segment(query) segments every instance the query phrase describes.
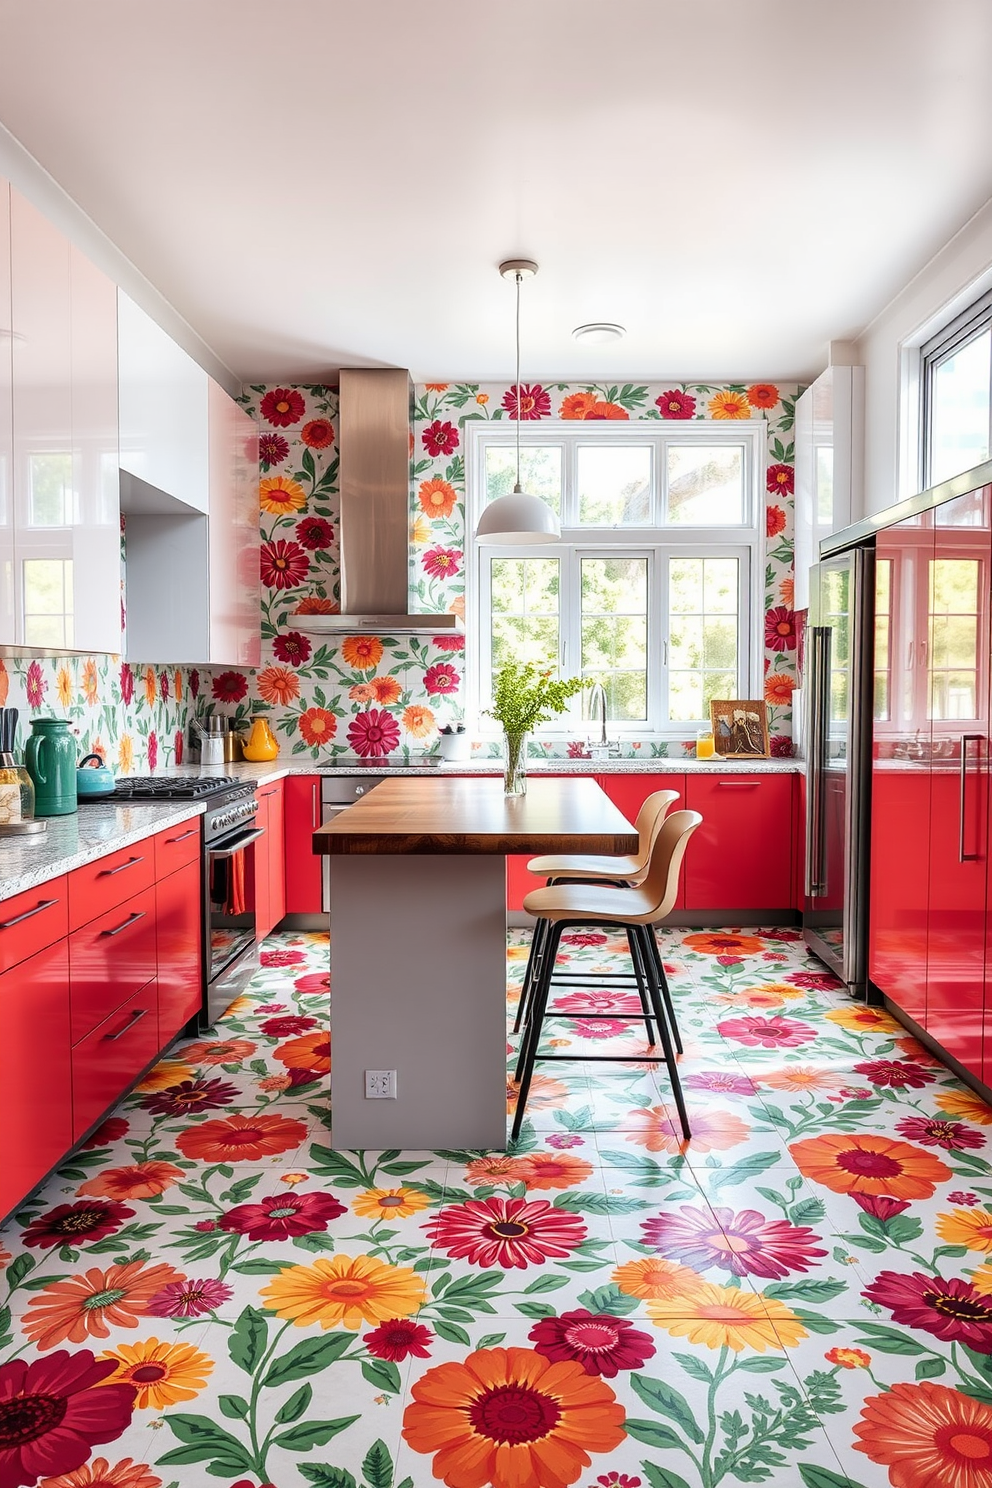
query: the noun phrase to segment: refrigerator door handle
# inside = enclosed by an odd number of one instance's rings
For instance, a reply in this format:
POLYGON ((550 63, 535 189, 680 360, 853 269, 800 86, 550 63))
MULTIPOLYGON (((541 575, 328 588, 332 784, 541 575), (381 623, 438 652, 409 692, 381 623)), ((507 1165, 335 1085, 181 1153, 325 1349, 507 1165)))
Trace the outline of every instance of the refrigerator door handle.
POLYGON ((806 827, 806 895, 811 898, 821 896, 826 890, 823 778, 825 769, 830 696, 830 655, 831 631, 829 627, 813 627, 809 637, 811 656, 812 685, 810 689, 809 742, 810 773, 808 783, 806 827))
POLYGON ((961 739, 959 790, 959 863, 975 861, 980 857, 980 852, 966 853, 965 848, 965 828, 968 744, 973 741, 980 746, 984 737, 980 734, 962 734, 961 739))

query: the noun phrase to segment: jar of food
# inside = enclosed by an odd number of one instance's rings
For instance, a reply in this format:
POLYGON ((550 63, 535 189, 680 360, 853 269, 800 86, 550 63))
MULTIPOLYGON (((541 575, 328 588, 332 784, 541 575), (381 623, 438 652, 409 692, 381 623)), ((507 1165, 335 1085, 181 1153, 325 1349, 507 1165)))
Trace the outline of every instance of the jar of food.
POLYGON ((33 781, 25 768, 17 764, 14 754, 0 752, 0 827, 16 828, 35 819, 35 793, 33 781))
POLYGON ((705 728, 698 731, 696 737, 696 758, 701 759, 712 759, 715 754, 715 745, 712 729, 705 728))

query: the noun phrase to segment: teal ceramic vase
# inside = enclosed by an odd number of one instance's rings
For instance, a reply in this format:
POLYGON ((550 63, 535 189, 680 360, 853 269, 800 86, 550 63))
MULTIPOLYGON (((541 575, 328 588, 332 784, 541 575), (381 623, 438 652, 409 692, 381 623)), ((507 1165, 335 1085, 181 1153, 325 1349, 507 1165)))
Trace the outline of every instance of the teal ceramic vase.
POLYGON ((25 751, 25 766, 35 786, 35 813, 37 817, 71 814, 77 810, 76 772, 76 751, 75 742, 70 733, 68 719, 38 718, 31 721, 31 734, 27 741, 25 751))

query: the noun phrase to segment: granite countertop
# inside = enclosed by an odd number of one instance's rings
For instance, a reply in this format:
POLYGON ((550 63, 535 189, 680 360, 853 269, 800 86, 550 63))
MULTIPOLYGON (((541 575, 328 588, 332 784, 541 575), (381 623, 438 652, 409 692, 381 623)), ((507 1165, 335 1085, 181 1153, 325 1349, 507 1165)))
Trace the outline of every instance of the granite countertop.
MULTIPOLYGON (((502 761, 494 758, 435 764, 398 763, 376 760, 365 763, 327 764, 291 757, 262 763, 243 761, 200 770, 198 765, 184 766, 164 772, 196 775, 225 774, 263 786, 290 775, 360 776, 365 774, 395 776, 458 775, 498 775, 502 773, 502 761)), ((583 759, 530 759, 527 764, 527 774, 594 775, 610 774, 753 773, 801 773, 804 767, 801 761, 794 759, 728 759, 705 761, 686 756, 611 759, 606 761, 583 759)))
POLYGON ((123 848, 130 846, 166 828, 203 815, 203 802, 157 802, 122 804, 105 801, 91 801, 71 815, 47 818, 48 826, 44 834, 0 839, 0 900, 6 899, 123 848))

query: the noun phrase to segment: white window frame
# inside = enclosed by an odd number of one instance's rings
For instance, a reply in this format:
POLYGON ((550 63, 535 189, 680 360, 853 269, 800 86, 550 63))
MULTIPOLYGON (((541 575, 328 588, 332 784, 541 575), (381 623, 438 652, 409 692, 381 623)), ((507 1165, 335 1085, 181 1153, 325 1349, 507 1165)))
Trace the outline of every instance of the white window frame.
MULTIPOLYGON (((992 289, 988 289, 920 346, 919 352, 920 382, 919 464, 921 489, 934 484, 931 472, 932 450, 933 385, 935 374, 939 366, 992 325, 992 289)), ((989 447, 992 452, 992 391, 990 391, 990 404, 988 412, 989 432, 989 447)))
MULTIPOLYGON (((615 423, 544 419, 520 426, 521 448, 563 444, 562 544, 502 546, 475 543, 473 535, 484 505, 486 447, 512 447, 516 432, 514 421, 472 420, 465 423, 466 483, 466 610, 469 638, 466 659, 466 710, 482 737, 498 737, 499 727, 482 712, 491 698, 490 655, 490 558, 560 558, 559 667, 562 675, 572 675, 579 668, 579 656, 568 653, 580 644, 580 614, 566 614, 569 594, 576 612, 580 591, 572 569, 581 557, 648 557, 647 721, 610 722, 610 737, 665 741, 686 738, 709 719, 668 721, 667 616, 668 561, 671 556, 738 558, 740 634, 738 665, 739 697, 761 697, 763 689, 765 545, 765 483, 767 427, 765 420, 715 420, 659 421, 649 419, 615 423), (714 527, 662 526, 667 445, 740 445, 744 451, 745 521, 738 525, 714 527), (575 516, 577 451, 581 444, 615 444, 652 446, 652 526, 591 528, 568 523, 575 516)), ((558 720, 541 726, 540 735, 550 740, 588 732, 580 697, 558 720)))

